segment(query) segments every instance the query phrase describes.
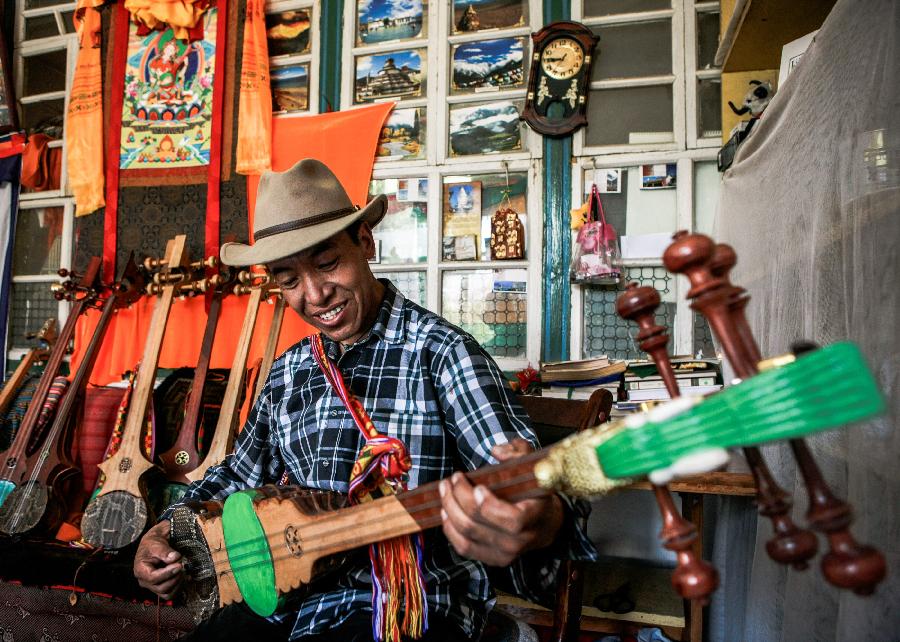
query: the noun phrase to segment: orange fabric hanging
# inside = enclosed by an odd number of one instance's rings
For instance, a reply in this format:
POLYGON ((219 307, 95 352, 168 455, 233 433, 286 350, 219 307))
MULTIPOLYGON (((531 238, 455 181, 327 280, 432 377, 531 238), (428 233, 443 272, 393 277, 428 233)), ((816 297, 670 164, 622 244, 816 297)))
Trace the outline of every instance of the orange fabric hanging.
MULTIPOLYGON (((141 359, 156 298, 147 296, 129 308, 120 310, 113 318, 108 329, 90 379, 91 384, 102 385, 121 380, 122 373, 133 368, 141 359)), ((206 321, 204 296, 175 301, 172 306, 160 355, 159 368, 196 367, 206 321)), ((224 299, 212 350, 210 367, 227 369, 231 367, 247 304, 247 296, 229 296, 224 299)), ((79 319, 75 333, 75 347, 71 359, 70 373, 76 371, 100 317, 100 310, 89 310, 79 319)), ((295 313, 286 311, 275 354, 280 355, 291 346, 315 331, 295 313)), ((259 309, 247 363, 253 363, 262 356, 275 306, 263 304, 259 309)))
POLYGON ((79 49, 67 113, 66 139, 68 176, 76 204, 76 217, 92 213, 105 205, 104 188, 103 106, 100 38, 101 20, 100 13, 94 8, 102 4, 103 0, 79 0, 74 15, 74 21, 79 40, 79 49))
MULTIPOLYGON (((378 139, 385 120, 395 103, 389 102, 343 111, 309 116, 272 119, 272 171, 285 171, 304 158, 315 158, 326 164, 341 182, 354 204, 363 206, 366 201, 378 139)), ((259 177, 251 175, 248 179, 249 230, 253 230, 253 214, 259 177)))
POLYGON ((242 174, 260 174, 271 167, 272 113, 272 100, 269 76, 268 54, 264 8, 264 0, 247 0, 245 25, 243 39, 239 103, 239 111, 236 171, 242 174))
MULTIPOLYGON (((125 0, 124 6, 131 13, 133 21, 147 30, 162 29, 168 26, 172 28, 176 38, 191 41, 202 38, 202 26, 201 19, 207 8, 213 4, 210 0, 125 0)), ((143 35, 140 30, 138 35, 143 35)))

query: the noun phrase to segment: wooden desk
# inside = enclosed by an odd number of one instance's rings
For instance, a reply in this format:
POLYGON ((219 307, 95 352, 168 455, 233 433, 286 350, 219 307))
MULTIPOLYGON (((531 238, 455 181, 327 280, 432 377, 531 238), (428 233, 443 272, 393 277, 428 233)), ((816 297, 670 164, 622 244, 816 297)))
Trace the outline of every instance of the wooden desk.
MULTIPOLYGON (((584 586, 581 626, 581 631, 612 634, 632 633, 640 628, 654 626, 661 628, 672 639, 687 642, 703 642, 703 606, 696 601, 682 600, 671 586, 670 579, 672 569, 621 560, 606 559, 600 562, 587 564, 583 566, 584 586), (630 582, 637 607, 634 611, 623 614, 599 611, 593 604, 595 596, 614 590, 626 582, 630 582)), ((749 473, 717 472, 684 478, 669 484, 669 488, 681 496, 683 515, 696 526, 699 536, 694 547, 699 555, 703 551, 703 494, 752 497, 756 494, 753 479, 749 473)), ((553 611, 508 595, 501 595, 496 607, 516 618, 541 627, 551 626, 553 622, 553 611)), ((628 485, 626 489, 651 491, 651 483, 643 481, 628 485)))

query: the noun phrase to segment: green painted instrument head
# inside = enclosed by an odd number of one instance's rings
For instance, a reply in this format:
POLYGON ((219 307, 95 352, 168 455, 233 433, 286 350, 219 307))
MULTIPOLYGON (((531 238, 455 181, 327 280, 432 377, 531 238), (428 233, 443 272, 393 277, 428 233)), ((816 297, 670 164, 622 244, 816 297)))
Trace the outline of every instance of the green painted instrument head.
POLYGON ((256 495, 255 489, 231 494, 224 503, 222 518, 223 532, 229 561, 234 578, 244 600, 250 609, 260 616, 267 617, 275 613, 279 604, 279 597, 275 582, 275 574, 272 556, 266 534, 256 514, 253 501, 256 495))

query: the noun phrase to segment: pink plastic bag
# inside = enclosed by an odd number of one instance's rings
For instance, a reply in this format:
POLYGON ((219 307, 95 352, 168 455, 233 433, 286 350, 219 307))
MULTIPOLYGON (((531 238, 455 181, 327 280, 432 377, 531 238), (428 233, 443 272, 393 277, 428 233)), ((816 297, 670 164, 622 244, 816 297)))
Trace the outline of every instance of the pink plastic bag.
POLYGON ((573 251, 573 258, 571 266, 571 281, 578 283, 602 282, 617 281, 621 275, 619 246, 616 233, 612 225, 606 222, 597 185, 592 185, 589 220, 579 229, 573 251))

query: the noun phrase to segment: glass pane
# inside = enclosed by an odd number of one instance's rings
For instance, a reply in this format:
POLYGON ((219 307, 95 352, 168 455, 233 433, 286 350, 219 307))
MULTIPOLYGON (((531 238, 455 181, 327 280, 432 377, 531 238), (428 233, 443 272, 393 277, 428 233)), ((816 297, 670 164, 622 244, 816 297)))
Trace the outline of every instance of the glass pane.
POLYGON ((17 276, 48 274, 55 274, 60 267, 60 257, 64 211, 63 207, 49 207, 38 209, 20 209, 17 220, 13 264, 13 273, 17 276))
POLYGON ((411 160, 425 157, 426 144, 426 111, 423 107, 407 109, 394 109, 382 129, 376 154, 376 160, 411 160))
POLYGON ((592 68, 591 80, 595 81, 614 78, 625 78, 672 74, 672 38, 671 19, 659 21, 600 27, 593 29, 600 37, 598 48, 599 54, 592 68))
POLYGON ((422 307, 426 307, 426 276, 425 272, 418 271, 406 272, 383 272, 379 271, 375 275, 380 278, 388 278, 400 292, 407 298, 422 307))
POLYGON ((8 349, 28 349, 34 343, 25 338, 26 333, 38 332, 48 318, 56 318, 58 314, 58 302, 54 299, 50 290, 50 283, 17 283, 13 282, 11 290, 11 299, 9 311, 8 349))
POLYGON ((583 13, 585 17, 603 16, 608 15, 665 9, 671 8, 671 4, 670 0, 584 0, 584 6, 583 13))
POLYGON ((453 0, 452 32, 457 33, 522 26, 528 24, 528 0, 453 0))
POLYGON ((310 41, 311 9, 298 9, 265 14, 265 19, 267 39, 269 57, 297 55, 309 53, 311 46, 310 41))
POLYGON ((357 45, 363 44, 367 45, 377 43, 423 37, 427 34, 427 2, 420 0, 406 0, 402 2, 387 0, 360 0, 357 4, 357 45))
POLYGON ((25 40, 57 36, 60 35, 54 14, 46 15, 31 17, 25 19, 25 40))
POLYGON ((355 88, 354 103, 372 102, 387 98, 401 99, 406 98, 416 98, 425 96, 426 80, 425 49, 395 51, 381 54, 358 56, 355 63, 355 88))
POLYGON ((309 109, 309 63, 298 63, 284 66, 271 66, 270 71, 270 79, 272 92, 273 112, 287 113, 297 111, 305 111, 309 109))
POLYGON ((21 105, 22 125, 28 132, 33 132, 38 129, 54 138, 62 138, 65 107, 64 106, 64 99, 57 99, 21 105))
POLYGON ((372 195, 385 194, 388 198, 388 209, 384 219, 373 229, 376 242, 376 263, 389 264, 425 262, 427 258, 427 234, 428 178, 404 178, 404 179, 373 180, 369 191, 372 195))
POLYGON ((698 69, 707 69, 713 67, 715 55, 718 45, 720 18, 719 12, 702 12, 697 14, 697 61, 698 69))
POLYGON ((57 91, 64 91, 66 87, 66 68, 67 54, 65 49, 24 57, 23 62, 23 96, 28 96, 57 91))
MULTIPOLYGON (((584 198, 587 203, 593 183, 597 184, 605 217, 619 235, 670 234, 676 230, 676 189, 677 179, 676 164, 651 164, 618 168, 591 169, 585 171, 584 198)), ((650 258, 644 253, 631 254, 627 241, 621 240, 622 258, 650 258)))
POLYGON ((442 316, 472 335, 492 356, 520 358, 525 356, 527 332, 527 272, 523 269, 507 270, 452 271, 444 273, 442 281, 442 316))
POLYGON ((67 5, 74 6, 75 2, 63 0, 25 0, 24 5, 24 9, 44 8, 58 5, 64 7, 67 5))
POLYGON ((494 103, 470 104, 451 107, 450 114, 449 144, 451 156, 521 151, 522 147, 522 126, 518 116, 523 105, 522 101, 503 101, 494 103))
POLYGON ((459 44, 453 47, 452 58, 451 91, 455 93, 475 92, 476 93, 518 88, 524 85, 524 62, 525 38, 504 38, 459 44))
POLYGON ((692 330, 693 336, 693 354, 701 358, 716 358, 717 354, 709 325, 704 317, 696 312, 692 312, 693 318, 693 326, 692 330))
POLYGON ((671 85, 654 86, 591 91, 588 103, 588 125, 586 129, 586 143, 591 146, 604 145, 669 143, 674 141, 673 118, 672 110, 673 98, 671 85))
POLYGON ((698 81, 698 90, 697 101, 699 106, 698 115, 698 135, 702 138, 717 138, 721 136, 722 132, 721 95, 721 78, 712 79, 702 79, 698 81))
POLYGON ((712 235, 713 227, 721 183, 716 162, 694 162, 694 231, 708 235, 712 235))
POLYGON ((67 11, 62 13, 62 19, 64 28, 66 33, 75 33, 76 31, 73 18, 74 16, 74 11, 67 11))
POLYGON ((508 198, 506 198, 507 188, 506 174, 488 174, 445 177, 442 198, 442 261, 525 259, 526 236, 527 174, 523 172, 509 172, 508 198), (494 230, 499 235, 492 252, 491 239, 494 230))
POLYGON ((667 328, 671 343, 673 337, 676 304, 675 299, 675 282, 673 276, 660 266, 626 267, 621 283, 615 286, 584 286, 584 343, 582 351, 582 358, 591 358, 605 355, 612 359, 637 359, 647 357, 632 338, 639 332, 635 322, 625 320, 618 316, 615 309, 616 299, 624 292, 625 284, 635 281, 642 285, 652 286, 659 292, 662 302, 656 312, 656 323, 667 328))

